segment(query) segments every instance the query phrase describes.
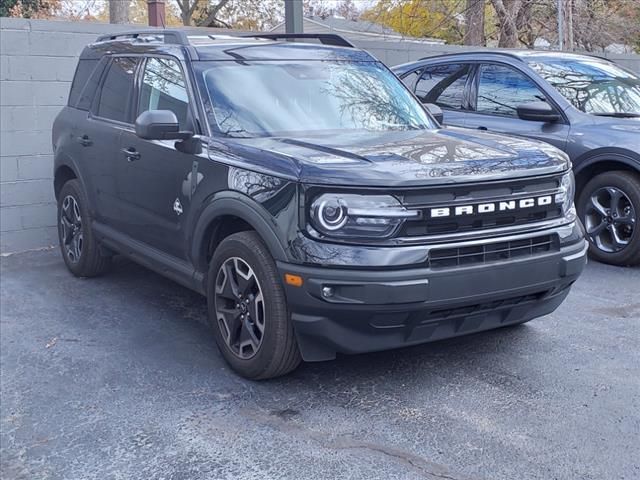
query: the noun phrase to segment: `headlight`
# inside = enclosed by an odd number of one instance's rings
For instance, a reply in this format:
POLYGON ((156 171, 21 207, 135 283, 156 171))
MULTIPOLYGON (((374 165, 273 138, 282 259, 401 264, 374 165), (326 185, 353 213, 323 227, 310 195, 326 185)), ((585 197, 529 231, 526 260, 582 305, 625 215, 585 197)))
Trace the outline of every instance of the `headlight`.
POLYGON ((386 238, 392 235, 405 220, 418 218, 422 213, 417 210, 406 210, 395 197, 388 195, 327 194, 323 194, 314 200, 310 209, 311 225, 319 232, 327 236, 347 238, 362 237, 386 238))
POLYGON ((561 178, 560 191, 556 195, 555 200, 557 204, 561 204, 563 215, 570 220, 574 220, 576 216, 575 206, 574 205, 575 185, 574 172, 570 171, 561 178))

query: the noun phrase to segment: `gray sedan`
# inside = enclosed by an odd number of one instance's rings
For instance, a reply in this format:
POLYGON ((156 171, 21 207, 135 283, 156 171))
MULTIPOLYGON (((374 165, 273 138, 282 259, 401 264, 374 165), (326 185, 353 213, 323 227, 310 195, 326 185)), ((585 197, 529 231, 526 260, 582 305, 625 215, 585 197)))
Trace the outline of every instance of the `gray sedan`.
POLYGON ((422 102, 441 112, 444 124, 528 137, 549 143, 565 151, 573 162, 577 188, 577 210, 588 234, 591 256, 597 260, 617 265, 635 265, 640 263, 640 229, 637 225, 640 214, 640 76, 604 59, 589 56, 551 52, 519 51, 484 51, 437 56, 394 67, 394 71, 422 102))

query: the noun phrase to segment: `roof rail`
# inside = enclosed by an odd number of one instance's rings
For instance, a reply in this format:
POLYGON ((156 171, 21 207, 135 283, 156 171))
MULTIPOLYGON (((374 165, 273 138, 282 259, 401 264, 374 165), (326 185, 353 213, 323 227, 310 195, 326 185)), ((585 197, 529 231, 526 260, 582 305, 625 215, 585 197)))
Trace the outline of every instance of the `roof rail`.
POLYGON ((516 59, 521 60, 521 57, 514 53, 509 52, 505 51, 493 50, 471 50, 467 51, 463 51, 450 53, 445 53, 428 56, 420 58, 419 60, 425 60, 444 57, 453 56, 476 55, 488 54, 491 55, 500 55, 505 56, 516 59))
POLYGON ((128 31, 115 34, 102 35, 98 37, 97 42, 112 41, 130 39, 143 39, 146 37, 162 37, 165 44, 191 45, 185 32, 180 30, 154 29, 147 29, 145 30, 128 31))
MULTIPOLYGON (((186 46, 190 46, 189 34, 194 35, 208 37, 215 40, 216 35, 204 32, 188 32, 184 30, 174 29, 143 29, 145 30, 126 31, 113 34, 102 35, 97 38, 97 42, 103 42, 123 40, 137 40, 144 41, 153 38, 157 39, 161 38, 165 44, 174 44, 186 46)), ((353 44, 340 35, 334 34, 287 34, 258 33, 254 34, 245 34, 235 36, 238 38, 259 38, 275 40, 313 39, 318 40, 324 45, 328 45, 352 48, 357 48, 353 44)))
POLYGON ((282 34, 276 33, 256 33, 258 34, 247 35, 247 37, 263 38, 268 39, 277 40, 282 39, 286 40, 303 39, 314 39, 319 40, 321 44, 328 45, 352 48, 357 48, 353 44, 340 35, 334 34, 320 34, 312 33, 292 34, 286 33, 282 34))

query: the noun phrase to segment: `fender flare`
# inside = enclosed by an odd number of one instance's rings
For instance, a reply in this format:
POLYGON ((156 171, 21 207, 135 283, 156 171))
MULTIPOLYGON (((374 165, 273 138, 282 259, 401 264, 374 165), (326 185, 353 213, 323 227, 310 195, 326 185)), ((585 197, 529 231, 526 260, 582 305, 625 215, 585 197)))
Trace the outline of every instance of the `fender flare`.
POLYGON ((589 167, 597 163, 608 161, 613 162, 618 162, 626 165, 640 172, 640 154, 631 151, 626 149, 607 147, 587 152, 573 161, 574 166, 574 172, 576 176, 589 167))
POLYGON ((54 189, 55 187, 55 182, 58 172, 63 168, 69 168, 74 174, 76 178, 80 183, 86 194, 89 196, 90 193, 86 187, 86 183, 80 170, 72 158, 66 155, 60 155, 55 158, 54 163, 54 170, 53 175, 54 189))
POLYGON ((222 192, 203 208, 195 223, 193 231, 191 255, 194 265, 198 268, 206 267, 207 244, 208 240, 205 236, 206 231, 216 219, 225 216, 230 215, 240 218, 250 225, 260 236, 265 243, 275 261, 287 261, 287 254, 282 242, 275 231, 274 221, 260 205, 249 197, 237 192, 222 192))

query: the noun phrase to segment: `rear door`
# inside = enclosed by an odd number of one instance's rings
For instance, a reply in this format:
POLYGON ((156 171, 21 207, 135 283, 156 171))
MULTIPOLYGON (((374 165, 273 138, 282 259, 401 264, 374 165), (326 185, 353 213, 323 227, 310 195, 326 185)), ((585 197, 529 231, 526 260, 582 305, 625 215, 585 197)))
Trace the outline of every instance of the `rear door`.
POLYGON ((517 113, 517 108, 520 104, 539 101, 549 102, 560 111, 537 84, 523 72, 508 65, 493 63, 485 63, 478 66, 472 84, 470 100, 472 110, 468 114, 466 118, 466 127, 527 137, 544 141, 564 150, 569 132, 569 124, 564 118, 557 122, 549 123, 519 119, 517 113))
POLYGON ((122 132, 133 128, 130 122, 130 107, 134 91, 134 80, 140 59, 133 57, 113 57, 101 79, 101 86, 92 102, 91 111, 86 121, 78 127, 77 140, 83 151, 83 163, 94 196, 95 220, 118 229, 121 227, 121 213, 117 182, 117 167, 120 157, 118 146, 122 132))
MULTIPOLYGON (((177 142, 173 140, 145 140, 138 137, 134 131, 124 131, 120 139, 120 153, 118 178, 119 190, 118 194, 122 201, 123 211, 123 220, 126 224, 126 233, 135 239, 164 252, 180 258, 185 258, 184 224, 189 210, 193 186, 198 177, 198 165, 204 160, 197 155, 182 152, 176 146, 177 142)), ((180 122, 180 129, 198 133, 186 77, 181 63, 175 57, 160 56, 146 58, 141 72, 134 118, 148 110, 172 110, 180 122)))
POLYGON ((436 104, 442 109, 444 117, 444 124, 454 126, 465 126, 466 116, 469 108, 468 87, 471 75, 471 65, 463 63, 445 63, 428 66, 423 68, 413 90, 421 102, 436 104))

